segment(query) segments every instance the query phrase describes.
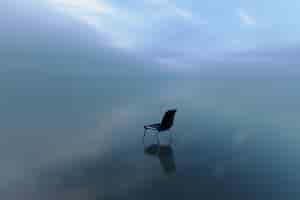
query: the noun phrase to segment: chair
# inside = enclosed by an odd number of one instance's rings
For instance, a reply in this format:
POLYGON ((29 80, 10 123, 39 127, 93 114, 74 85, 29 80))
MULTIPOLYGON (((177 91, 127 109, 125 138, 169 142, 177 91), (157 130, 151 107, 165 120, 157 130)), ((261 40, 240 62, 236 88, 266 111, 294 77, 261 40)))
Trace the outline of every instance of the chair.
MULTIPOLYGON (((170 130, 173 124, 175 115, 177 110, 175 109, 171 109, 173 110, 169 110, 166 112, 165 113, 161 121, 161 123, 159 123, 147 125, 144 126, 144 132, 143 141, 146 134, 147 130, 151 130, 156 132, 157 140, 158 144, 159 142, 159 133, 165 131, 170 130)), ((171 138, 171 135, 170 136, 171 138)))

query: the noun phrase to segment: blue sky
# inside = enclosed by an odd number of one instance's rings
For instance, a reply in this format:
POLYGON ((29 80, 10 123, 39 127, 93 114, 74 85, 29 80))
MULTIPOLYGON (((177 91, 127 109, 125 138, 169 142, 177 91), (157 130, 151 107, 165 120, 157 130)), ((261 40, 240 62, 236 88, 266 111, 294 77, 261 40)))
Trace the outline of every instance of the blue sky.
MULTIPOLYGON (((62 18, 69 17, 81 24, 87 25, 89 29, 97 32, 102 40, 110 44, 113 48, 139 56, 148 58, 163 65, 186 67, 193 66, 198 62, 205 60, 210 60, 214 61, 235 55, 244 55, 243 52, 261 51, 285 48, 297 45, 299 41, 300 25, 298 20, 300 7, 300 2, 295 0, 281 1, 261 0, 244 1, 232 0, 222 1, 204 0, 200 1, 184 0, 78 0, 45 0, 41 1, 33 0, 27 1, 26 4, 16 0, 17 13, 27 8, 31 12, 40 12, 41 7, 52 12, 57 12, 62 18)), ((52 24, 58 23, 54 21, 52 24)))

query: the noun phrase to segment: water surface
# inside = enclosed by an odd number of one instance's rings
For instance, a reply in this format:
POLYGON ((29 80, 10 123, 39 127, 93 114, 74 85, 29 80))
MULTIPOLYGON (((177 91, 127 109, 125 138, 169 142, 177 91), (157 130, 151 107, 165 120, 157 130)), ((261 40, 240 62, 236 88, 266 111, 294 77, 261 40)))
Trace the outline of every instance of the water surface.
POLYGON ((1 74, 0 154, 1 170, 0 190, 5 199, 235 199, 300 199, 298 187, 300 183, 299 140, 300 95, 297 89, 300 81, 295 78, 272 76, 263 77, 239 75, 229 76, 220 72, 214 72, 209 75, 152 72, 148 73, 138 72, 134 75, 113 73, 104 75, 101 71, 86 73, 79 71, 33 67, 29 68, 9 68, 1 74), (145 144, 142 143, 143 124, 159 122, 164 110, 175 107, 178 109, 174 126, 171 131, 174 139, 169 143, 169 133, 162 133, 160 139, 162 147, 158 147, 154 136, 147 135, 145 144))

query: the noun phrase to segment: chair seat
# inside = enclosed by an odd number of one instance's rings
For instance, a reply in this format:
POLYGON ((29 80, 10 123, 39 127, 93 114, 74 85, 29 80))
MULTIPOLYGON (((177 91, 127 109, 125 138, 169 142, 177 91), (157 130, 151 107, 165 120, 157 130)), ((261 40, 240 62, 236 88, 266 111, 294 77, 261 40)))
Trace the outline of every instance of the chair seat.
POLYGON ((145 129, 147 129, 158 130, 159 132, 161 125, 160 123, 156 123, 156 124, 145 125, 144 128, 145 129))

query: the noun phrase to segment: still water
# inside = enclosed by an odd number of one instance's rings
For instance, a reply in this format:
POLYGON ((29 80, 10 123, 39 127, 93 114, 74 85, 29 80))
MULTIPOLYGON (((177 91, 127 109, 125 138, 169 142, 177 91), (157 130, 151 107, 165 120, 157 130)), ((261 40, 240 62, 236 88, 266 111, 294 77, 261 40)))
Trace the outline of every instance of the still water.
POLYGON ((155 73, 131 76, 125 75, 104 75, 100 72, 90 73, 35 68, 17 69, 12 68, 1 73, 0 154, 0 189, 1 199, 108 199, 238 199, 288 199, 295 200, 300 198, 300 172, 299 145, 300 94, 297 90, 300 82, 295 78, 273 76, 263 77, 237 75, 233 76, 212 73, 208 76, 203 76, 175 73, 167 74, 155 73), (144 145, 142 141, 144 124, 159 122, 165 110, 171 108, 178 108, 174 125, 171 131, 173 141, 169 142, 169 133, 161 133, 160 138, 161 146, 156 145, 156 138, 150 134, 146 136, 144 145))

